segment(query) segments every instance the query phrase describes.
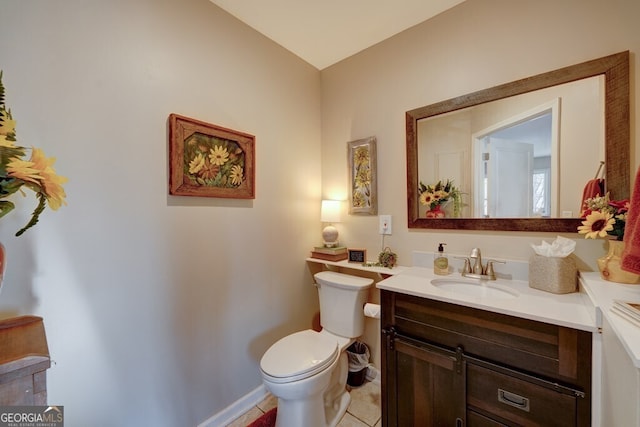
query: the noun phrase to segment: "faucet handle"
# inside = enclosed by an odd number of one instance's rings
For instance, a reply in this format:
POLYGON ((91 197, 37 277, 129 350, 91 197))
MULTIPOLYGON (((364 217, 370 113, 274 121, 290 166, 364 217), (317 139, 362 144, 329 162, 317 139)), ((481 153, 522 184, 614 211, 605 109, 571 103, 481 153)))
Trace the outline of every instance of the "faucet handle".
POLYGON ((459 257, 457 256, 453 258, 464 260, 464 264, 461 273, 464 274, 462 275, 471 273, 471 270, 470 259, 466 257, 459 257))
POLYGON ((494 269, 493 264, 496 263, 506 264, 506 261, 490 260, 489 261, 488 259, 486 268, 485 275, 490 276, 490 278, 494 280, 496 279, 496 275, 494 269))

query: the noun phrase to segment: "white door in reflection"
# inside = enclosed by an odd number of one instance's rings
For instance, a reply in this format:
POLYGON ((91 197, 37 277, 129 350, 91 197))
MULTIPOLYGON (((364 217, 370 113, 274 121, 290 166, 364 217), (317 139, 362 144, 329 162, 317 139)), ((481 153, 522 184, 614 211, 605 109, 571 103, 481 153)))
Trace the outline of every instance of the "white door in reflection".
POLYGON ((475 171, 473 174, 475 183, 473 187, 477 195, 474 201, 474 217, 495 218, 517 218, 548 217, 552 215, 553 201, 557 195, 553 182, 559 156, 557 132, 553 131, 558 119, 559 109, 559 100, 529 112, 493 125, 473 135, 473 146, 475 171))
POLYGON ((522 218, 531 217, 533 212, 533 198, 532 194, 533 186, 533 167, 534 149, 533 144, 516 142, 515 141, 487 138, 486 145, 486 163, 487 193, 487 216, 503 218, 522 218))

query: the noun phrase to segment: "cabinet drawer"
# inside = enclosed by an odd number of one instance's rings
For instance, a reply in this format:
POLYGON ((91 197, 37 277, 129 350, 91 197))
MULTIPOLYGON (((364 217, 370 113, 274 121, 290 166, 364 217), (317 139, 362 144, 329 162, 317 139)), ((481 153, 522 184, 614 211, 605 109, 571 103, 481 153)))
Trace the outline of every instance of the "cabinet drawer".
POLYGON ((586 389, 590 381, 590 367, 587 362, 591 357, 591 333, 487 311, 406 295, 394 295, 395 301, 391 322, 399 333, 422 340, 454 349, 461 346, 466 354, 471 354, 509 366, 548 377, 562 382, 575 383, 586 389))
POLYGON ((491 418, 495 417, 507 423, 515 423, 519 425, 538 426, 557 426, 562 427, 576 424, 578 397, 558 391, 476 365, 469 363, 467 367, 467 403, 470 410, 474 410, 491 418))

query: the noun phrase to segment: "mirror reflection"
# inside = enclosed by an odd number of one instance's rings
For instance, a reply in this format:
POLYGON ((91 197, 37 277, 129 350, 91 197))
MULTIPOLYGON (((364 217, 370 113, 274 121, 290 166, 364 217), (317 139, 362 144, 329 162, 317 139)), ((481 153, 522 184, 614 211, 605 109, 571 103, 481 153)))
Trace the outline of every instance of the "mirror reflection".
MULTIPOLYGON (((461 193, 461 206, 456 208, 452 202, 442 204, 447 217, 494 218, 522 218, 577 217, 580 208, 582 189, 587 181, 593 178, 605 156, 604 125, 604 77, 597 76, 418 120, 417 125, 419 181, 427 185, 450 180, 461 193), (586 166, 579 168, 571 167, 576 162, 586 166)), ((430 206, 420 202, 420 214, 427 218, 430 206)))
POLYGON ((574 232, 580 223, 579 216, 584 186, 602 170, 606 192, 616 199, 628 198, 630 185, 629 55, 626 51, 508 83, 411 110, 406 112, 408 227, 415 228, 523 231, 574 232))

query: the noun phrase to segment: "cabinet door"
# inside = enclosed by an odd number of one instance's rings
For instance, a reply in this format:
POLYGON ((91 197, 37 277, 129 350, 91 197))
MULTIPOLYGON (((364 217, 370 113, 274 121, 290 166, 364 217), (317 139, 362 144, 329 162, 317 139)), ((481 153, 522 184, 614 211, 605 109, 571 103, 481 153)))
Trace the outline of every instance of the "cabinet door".
POLYGON ((386 371, 383 380, 386 391, 384 406, 385 419, 383 425, 404 427, 415 426, 461 426, 465 426, 465 363, 460 355, 444 349, 396 336, 386 347, 386 371))

